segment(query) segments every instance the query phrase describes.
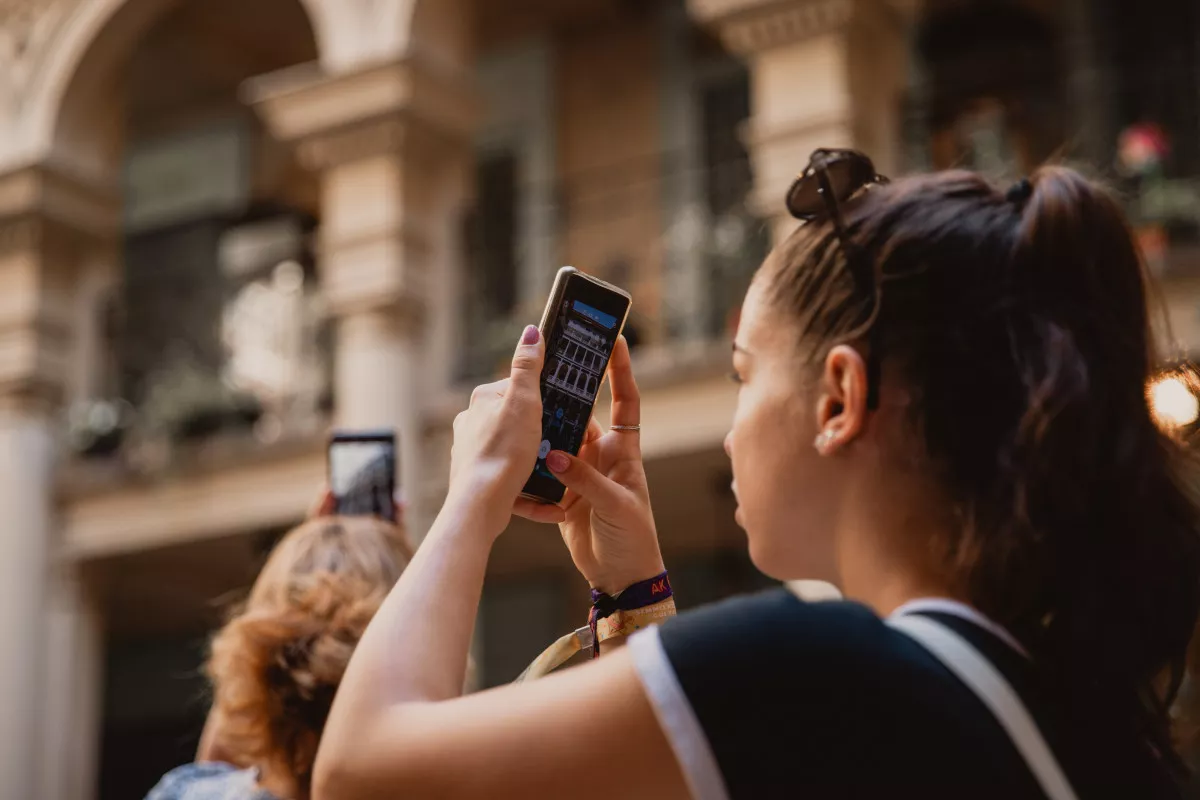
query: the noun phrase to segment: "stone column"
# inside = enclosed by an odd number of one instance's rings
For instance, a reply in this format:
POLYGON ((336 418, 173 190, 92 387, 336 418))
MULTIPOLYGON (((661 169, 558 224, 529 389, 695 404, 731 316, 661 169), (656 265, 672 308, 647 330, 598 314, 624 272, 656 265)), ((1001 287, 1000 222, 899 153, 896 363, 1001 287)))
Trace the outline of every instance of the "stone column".
POLYGON ((45 612, 45 699, 41 713, 44 724, 41 757, 41 797, 65 800, 90 800, 97 795, 99 743, 102 728, 104 644, 103 619, 95 589, 86 579, 80 566, 62 560, 51 568, 45 612))
POLYGON ((53 491, 60 406, 71 373, 77 326, 75 300, 86 255, 115 228, 114 200, 48 169, 33 167, 0 176, 0 532, 0 700, 0 797, 83 797, 44 784, 50 766, 68 781, 91 770, 98 739, 91 723, 53 712, 49 699, 69 695, 81 706, 96 705, 98 688, 92 685, 86 698, 74 689, 88 688, 69 680, 58 681, 71 669, 49 653, 49 630, 61 632, 48 611, 54 536, 53 491), (46 751, 51 741, 64 745, 62 753, 46 751))
POLYGON ((466 79, 440 72, 414 58, 335 77, 289 71, 254 80, 248 91, 271 131, 281 140, 293 143, 302 165, 321 174, 321 208, 318 269, 328 307, 336 323, 335 380, 336 425, 347 427, 386 427, 398 430, 400 478, 406 496, 411 535, 420 539, 436 512, 445 479, 443 463, 426 445, 426 416, 430 403, 449 385, 453 365, 445 338, 431 333, 451 329, 459 300, 451 293, 459 266, 454 245, 465 191, 473 108, 466 79))
POLYGON ((43 609, 50 544, 52 479, 54 447, 50 418, 45 407, 37 402, 8 398, 0 404, 0 524, 5 532, 0 538, 0 635, 7 642, 0 656, 0 750, 0 797, 37 797, 41 738, 43 730, 42 695, 45 663, 43 649, 44 620, 43 609))
POLYGON ((775 235, 777 241, 795 227, 782 206, 786 189, 816 147, 854 147, 868 152, 881 172, 894 174, 899 166, 901 147, 901 105, 907 74, 907 43, 909 26, 899 1, 871 0, 687 0, 693 19, 717 32, 728 49, 746 60, 751 72, 751 117, 746 134, 756 180, 755 202, 762 214, 777 220, 775 235))

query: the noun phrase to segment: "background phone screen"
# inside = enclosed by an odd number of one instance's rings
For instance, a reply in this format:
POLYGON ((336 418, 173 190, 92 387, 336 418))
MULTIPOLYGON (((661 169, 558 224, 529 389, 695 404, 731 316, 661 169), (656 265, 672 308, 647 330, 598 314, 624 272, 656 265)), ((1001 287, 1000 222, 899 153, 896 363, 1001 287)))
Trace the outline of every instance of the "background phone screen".
POLYGON ((392 521, 397 518, 394 505, 395 481, 395 448, 391 441, 335 441, 329 447, 330 488, 336 499, 338 514, 376 516, 392 521))
POLYGON ((584 279, 573 279, 568 282, 547 340, 547 355, 542 375, 543 412, 542 435, 537 461, 526 491, 553 500, 561 498, 563 488, 544 463, 549 451, 558 450, 576 454, 582 445, 593 408, 628 305, 625 298, 584 279))

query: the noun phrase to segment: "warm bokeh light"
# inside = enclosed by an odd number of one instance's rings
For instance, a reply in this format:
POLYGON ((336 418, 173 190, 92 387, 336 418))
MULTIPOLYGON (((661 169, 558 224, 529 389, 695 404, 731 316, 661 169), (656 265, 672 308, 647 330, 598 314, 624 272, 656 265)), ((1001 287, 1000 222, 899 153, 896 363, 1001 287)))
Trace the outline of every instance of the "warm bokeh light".
POLYGON ((1200 401, 1189 384, 1177 374, 1160 378, 1151 385, 1149 392, 1152 410, 1161 424, 1173 427, 1182 427, 1194 423, 1200 415, 1200 401))

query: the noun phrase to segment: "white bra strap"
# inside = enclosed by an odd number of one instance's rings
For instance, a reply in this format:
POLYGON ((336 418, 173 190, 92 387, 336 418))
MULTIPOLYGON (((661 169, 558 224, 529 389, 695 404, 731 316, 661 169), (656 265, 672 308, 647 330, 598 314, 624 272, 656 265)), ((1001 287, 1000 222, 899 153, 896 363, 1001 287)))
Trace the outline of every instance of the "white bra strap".
POLYGON ((891 627, 913 638, 941 662, 978 696, 998 720, 1021 755, 1049 800, 1079 800, 1034 721, 1016 693, 995 667, 964 639, 937 621, 917 615, 891 617, 887 622, 891 627))

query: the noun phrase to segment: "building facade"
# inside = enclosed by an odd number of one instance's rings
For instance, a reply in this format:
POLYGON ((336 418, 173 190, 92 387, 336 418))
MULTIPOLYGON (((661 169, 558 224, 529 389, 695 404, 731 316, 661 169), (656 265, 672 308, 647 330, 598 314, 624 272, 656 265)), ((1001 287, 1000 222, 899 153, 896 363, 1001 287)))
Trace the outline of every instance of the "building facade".
MULTIPOLYGON (((735 399, 724 377, 740 297, 763 253, 794 225, 782 212, 783 191, 815 146, 860 146, 884 173, 959 164, 1014 177, 1049 156, 1076 157, 1121 181, 1181 341, 1200 344, 1196 206, 1200 165, 1200 18, 1184 2, 1136 15, 1118 0, 976 3, 948 0, 255 0, 0 0, 0 579, 0 798, 136 797, 194 747, 205 710, 198 664, 222 603, 247 586, 274 539, 301 518, 325 477, 325 436, 330 426, 396 428, 410 533, 419 539, 445 492, 451 422, 475 382, 491 378, 507 359, 523 324, 538 318, 556 269, 567 262, 629 289, 635 299, 628 330, 643 391, 643 440, 661 536, 680 600, 694 603, 760 585, 733 522, 728 467, 721 448, 735 399)), ((586 613, 586 594, 554 532, 514 522, 492 558, 477 640, 484 684, 510 680, 543 645, 586 613)), ((555 387, 580 403, 562 424, 584 425, 581 408, 599 389, 589 330, 564 337, 555 387)))

